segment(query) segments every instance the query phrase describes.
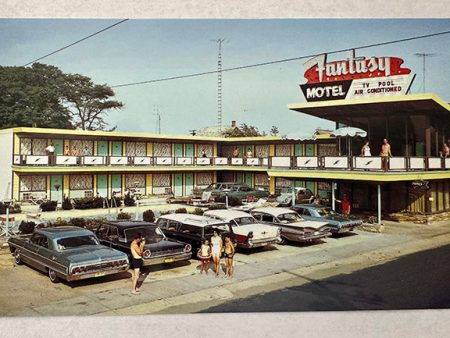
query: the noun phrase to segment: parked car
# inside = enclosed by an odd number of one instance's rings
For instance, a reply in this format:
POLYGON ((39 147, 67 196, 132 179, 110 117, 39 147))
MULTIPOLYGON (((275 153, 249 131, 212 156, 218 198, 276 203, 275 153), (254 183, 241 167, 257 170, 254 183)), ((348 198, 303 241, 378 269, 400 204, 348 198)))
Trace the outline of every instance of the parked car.
MULTIPOLYGON (((314 196, 313 192, 310 189, 302 187, 295 187, 295 202, 299 204, 310 203, 312 203, 314 196)), ((278 205, 284 207, 288 206, 291 206, 292 202, 292 188, 283 188, 280 194, 277 198, 276 201, 280 204, 278 205)))
POLYGON ((128 269, 129 263, 127 255, 117 250, 101 245, 94 233, 86 229, 73 226, 62 226, 53 228, 35 229, 32 234, 15 236, 8 239, 8 243, 12 254, 14 255, 16 264, 26 263, 37 269, 47 273, 51 281, 55 283, 62 279, 69 281, 79 280, 94 277, 99 277, 104 275, 117 273, 128 269))
POLYGON ((290 208, 300 214, 303 218, 307 220, 322 221, 326 221, 329 225, 333 234, 346 232, 353 231, 356 227, 360 226, 363 222, 362 220, 350 216, 350 217, 340 214, 334 211, 328 207, 317 205, 299 204, 294 205, 290 208))
POLYGON ((240 200, 244 199, 248 197, 252 197, 252 199, 256 199, 269 196, 269 192, 265 189, 254 189, 250 187, 243 183, 224 182, 226 183, 214 183, 208 186, 205 190, 207 192, 211 192, 211 197, 216 198, 220 197, 224 197, 227 193, 229 197, 234 197, 240 199, 240 200))
POLYGON ((169 214, 160 216, 157 220, 156 223, 169 238, 171 238, 189 243, 193 247, 193 251, 196 252, 200 247, 204 239, 210 240, 215 230, 220 234, 223 240, 228 233, 235 244, 234 235, 232 232, 230 225, 222 221, 209 218, 197 215, 185 214, 179 213, 181 214, 169 214))
POLYGON ((236 240, 237 246, 243 248, 252 248, 264 246, 271 244, 279 243, 281 241, 280 234, 281 230, 279 228, 260 223, 251 215, 242 211, 220 209, 218 210, 210 210, 205 212, 204 216, 224 222, 230 225, 236 240))
POLYGON ((276 226, 281 229, 281 244, 285 244, 287 241, 302 242, 311 241, 331 236, 330 227, 327 222, 321 221, 308 221, 303 218, 296 212, 288 208, 268 207, 264 207, 262 208, 256 208, 249 213, 258 221, 262 223, 276 226))
POLYGON ((143 265, 146 266, 167 263, 171 263, 177 261, 187 260, 191 258, 192 250, 192 246, 183 242, 167 238, 163 232, 156 224, 142 221, 110 221, 100 225, 96 230, 97 235, 102 244, 110 246, 119 250, 125 253, 129 256, 131 255, 130 248, 131 243, 134 239, 136 234, 141 234, 145 239, 145 244, 142 256, 143 260, 143 265))

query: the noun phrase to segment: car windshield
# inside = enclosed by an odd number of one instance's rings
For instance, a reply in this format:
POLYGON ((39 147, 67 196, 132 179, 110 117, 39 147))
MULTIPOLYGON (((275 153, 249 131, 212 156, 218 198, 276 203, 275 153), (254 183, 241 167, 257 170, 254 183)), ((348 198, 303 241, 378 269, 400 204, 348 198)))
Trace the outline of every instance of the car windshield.
POLYGON ((70 237, 64 238, 57 240, 57 246, 59 250, 62 250, 74 248, 87 245, 99 245, 99 243, 96 237, 92 235, 89 235, 85 236, 80 236, 70 237))
POLYGON ((256 220, 252 217, 242 217, 238 218, 235 218, 234 221, 238 226, 241 226, 251 224, 255 224, 256 222, 256 220))
POLYGON ((323 217, 326 216, 334 215, 337 213, 331 209, 325 208, 319 208, 321 209, 317 209, 318 214, 323 217))
POLYGON ((160 227, 150 226, 145 226, 143 227, 135 227, 128 229, 127 228, 124 232, 126 237, 127 242, 128 242, 132 241, 135 237, 136 235, 141 234, 145 239, 146 243, 155 243, 160 241, 164 239, 165 237, 163 233, 159 228, 160 227))
POLYGON ((304 220, 301 216, 294 212, 290 213, 287 213, 279 215, 278 218, 281 221, 286 221, 289 223, 293 223, 300 222, 304 220))

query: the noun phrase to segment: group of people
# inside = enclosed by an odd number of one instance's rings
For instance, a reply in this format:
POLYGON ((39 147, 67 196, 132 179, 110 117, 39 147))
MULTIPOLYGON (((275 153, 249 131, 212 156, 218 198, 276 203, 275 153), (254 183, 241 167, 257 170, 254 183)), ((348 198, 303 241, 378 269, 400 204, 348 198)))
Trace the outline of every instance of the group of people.
POLYGON ((235 253, 235 249, 229 234, 225 235, 225 239, 223 242, 221 237, 215 229, 210 240, 204 239, 198 253, 198 257, 201 261, 201 269, 200 273, 208 273, 210 260, 213 259, 214 272, 216 277, 220 276, 219 275, 220 269, 220 261, 223 254, 225 260, 226 268, 225 272, 225 276, 231 278, 233 274, 233 258, 235 253))
MULTIPOLYGON (((235 158, 240 157, 240 150, 237 146, 233 151, 231 156, 235 158)), ((252 158, 253 157, 253 153, 251 149, 252 148, 248 148, 246 153, 246 157, 248 158, 252 158)))
MULTIPOLYGON (((391 147, 387 139, 383 139, 383 144, 381 145, 381 149, 379 155, 381 157, 382 161, 382 169, 384 170, 388 170, 389 157, 392 157, 391 148, 391 147)), ((372 156, 370 147, 369 142, 367 140, 361 149, 360 155, 364 157, 368 157, 372 156)))

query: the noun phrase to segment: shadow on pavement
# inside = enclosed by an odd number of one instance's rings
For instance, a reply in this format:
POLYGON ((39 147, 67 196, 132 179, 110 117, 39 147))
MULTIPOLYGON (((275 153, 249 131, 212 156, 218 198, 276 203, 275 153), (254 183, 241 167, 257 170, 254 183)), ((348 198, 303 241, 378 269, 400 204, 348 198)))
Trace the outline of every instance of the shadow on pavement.
MULTIPOLYGON (((431 308, 435 309, 450 308, 450 245, 411 254, 383 264, 363 269, 347 274, 339 274, 329 278, 321 279, 317 277, 292 274, 295 280, 286 288, 236 300, 206 309, 201 312, 255 312, 278 311, 332 311, 355 310, 389 310, 422 309, 431 308)), ((236 270, 237 277, 240 272, 236 270)))

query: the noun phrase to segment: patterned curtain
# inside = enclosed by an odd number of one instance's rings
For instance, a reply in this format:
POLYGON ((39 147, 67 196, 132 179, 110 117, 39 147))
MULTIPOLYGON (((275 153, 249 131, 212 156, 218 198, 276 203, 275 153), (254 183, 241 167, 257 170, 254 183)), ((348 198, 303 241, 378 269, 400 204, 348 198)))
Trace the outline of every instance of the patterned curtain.
POLYGON ((45 148, 48 146, 47 141, 48 143, 47 139, 33 139, 32 142, 32 154, 35 155, 46 155, 46 153, 45 148))
POLYGON ((125 142, 126 151, 126 155, 129 156, 136 156, 136 143, 134 142, 125 142))
POLYGON ((70 189, 73 190, 84 190, 93 189, 93 176, 91 175, 70 175, 70 189))
POLYGON ((126 142, 126 155, 129 156, 145 156, 147 155, 147 151, 146 143, 144 142, 126 142))
POLYGON ((32 140, 29 138, 20 138, 20 154, 23 155, 31 155, 32 153, 32 140))
POLYGON ((267 158, 269 155, 269 145, 256 145, 255 148, 255 157, 267 158))
POLYGON ((171 185, 171 174, 153 174, 153 186, 156 187, 170 187, 171 185))
POLYGON ((213 173, 197 173, 196 178, 196 184, 199 185, 209 185, 213 183, 213 173))
POLYGON ((291 154, 291 145, 289 144, 278 144, 277 146, 276 144, 276 148, 275 155, 278 156, 290 156, 291 154))
POLYGON ((276 178, 276 187, 278 188, 291 187, 292 184, 290 180, 283 178, 276 178))
POLYGON ((197 154, 196 156, 198 157, 202 156, 202 151, 204 148, 207 157, 212 157, 213 155, 213 145, 209 144, 198 144, 197 147, 197 154))
POLYGON ((336 143, 331 143, 333 144, 318 144, 318 156, 338 156, 338 149, 336 143))
POLYGON ((159 157, 171 156, 171 148, 172 150, 171 144, 165 143, 154 143, 154 156, 159 157))
POLYGON ((255 186, 269 186, 269 176, 266 174, 256 174, 254 175, 255 181, 255 186))
POLYGON ((220 150, 220 155, 223 157, 232 157, 232 155, 234 148, 233 146, 222 146, 220 150))
POLYGON ((145 188, 146 178, 145 174, 126 174, 125 177, 125 188, 145 188))
POLYGON ((23 176, 21 177, 20 178, 20 191, 46 191, 46 176, 23 176))

